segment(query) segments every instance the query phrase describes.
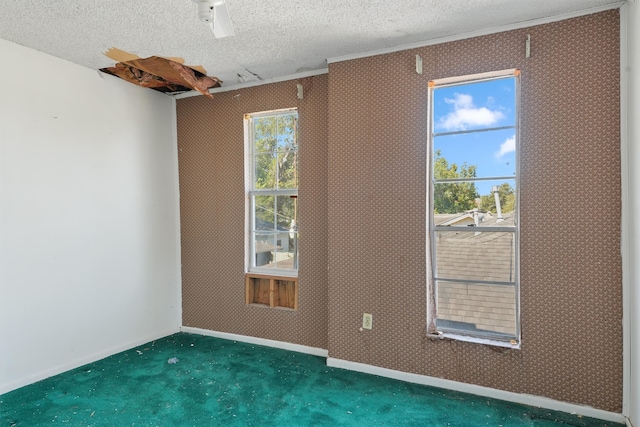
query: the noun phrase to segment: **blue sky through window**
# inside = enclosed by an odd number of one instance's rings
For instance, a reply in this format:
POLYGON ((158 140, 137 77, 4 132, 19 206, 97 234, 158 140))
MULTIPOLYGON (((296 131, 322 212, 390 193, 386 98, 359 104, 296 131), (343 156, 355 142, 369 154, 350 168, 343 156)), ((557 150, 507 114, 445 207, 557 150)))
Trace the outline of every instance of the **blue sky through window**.
MULTIPOLYGON (((471 83, 439 87, 433 90, 434 120, 434 133, 440 133, 483 129, 516 125, 515 78, 510 77, 471 83)), ((477 166, 477 177, 515 177, 516 170, 515 143, 515 128, 501 130, 440 136, 434 138, 434 151, 439 150, 441 155, 450 163, 455 163, 460 167, 464 163, 477 166)), ((481 196, 489 194, 495 182, 477 181, 476 186, 481 196)))

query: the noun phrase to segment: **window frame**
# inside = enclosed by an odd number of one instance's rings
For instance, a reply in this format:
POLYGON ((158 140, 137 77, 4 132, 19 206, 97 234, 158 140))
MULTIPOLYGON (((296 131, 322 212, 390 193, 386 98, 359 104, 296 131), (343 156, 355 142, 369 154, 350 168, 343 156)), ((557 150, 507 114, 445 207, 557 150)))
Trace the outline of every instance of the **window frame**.
MULTIPOLYGON (((298 224, 296 224, 295 237, 295 255, 294 268, 262 267, 256 265, 256 254, 255 241, 256 231, 255 200, 257 196, 295 197, 297 206, 296 212, 299 212, 298 196, 299 184, 299 175, 297 188, 255 189, 255 179, 256 155, 253 123, 254 119, 295 113, 297 118, 296 123, 297 128, 299 117, 297 108, 287 108, 246 114, 244 116, 245 138, 245 210, 246 214, 245 223, 245 272, 248 277, 265 277, 297 279, 299 267, 298 224)), ((299 157, 299 138, 297 138, 297 148, 295 152, 299 157)), ((299 133, 298 128, 295 135, 299 133)), ((277 227, 277 223, 273 224, 277 227)))
MULTIPOLYGON (((521 104, 520 87, 520 69, 509 69, 499 71, 431 80, 428 84, 428 138, 427 163, 428 195, 427 199, 429 244, 427 248, 430 252, 427 256, 427 335, 431 337, 444 338, 518 349, 521 347, 520 280, 520 125, 521 104), (489 232, 514 233, 514 260, 515 332, 513 336, 505 334, 476 332, 453 327, 438 327, 438 282, 443 277, 438 277, 436 241, 438 232, 447 231, 459 231, 465 233, 478 232, 477 227, 435 225, 435 187, 438 182, 475 182, 508 179, 515 181, 515 207, 513 227, 482 227, 483 231, 489 232), (434 166, 435 149, 435 137, 454 134, 459 132, 435 132, 435 117, 434 92, 440 88, 510 78, 514 78, 514 103, 515 113, 513 126, 499 126, 488 128, 478 128, 458 133, 472 133, 513 128, 515 136, 515 176, 492 176, 447 180, 436 180, 434 166)), ((458 280, 462 282, 482 284, 480 280, 458 280)), ((450 278, 446 281, 455 282, 456 278, 450 278)))

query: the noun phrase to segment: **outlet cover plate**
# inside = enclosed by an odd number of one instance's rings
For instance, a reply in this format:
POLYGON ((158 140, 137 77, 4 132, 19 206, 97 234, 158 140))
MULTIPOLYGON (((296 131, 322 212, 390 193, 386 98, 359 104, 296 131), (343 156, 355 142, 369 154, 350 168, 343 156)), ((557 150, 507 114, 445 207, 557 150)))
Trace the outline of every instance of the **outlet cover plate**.
POLYGON ((363 316, 363 320, 362 325, 363 329, 371 330, 372 328, 372 314, 366 313, 364 313, 363 316))

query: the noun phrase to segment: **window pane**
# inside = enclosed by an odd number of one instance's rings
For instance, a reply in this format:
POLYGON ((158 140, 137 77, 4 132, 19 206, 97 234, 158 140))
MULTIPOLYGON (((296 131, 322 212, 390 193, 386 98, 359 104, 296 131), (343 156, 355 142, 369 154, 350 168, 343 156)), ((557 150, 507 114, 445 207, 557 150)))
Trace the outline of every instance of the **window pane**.
POLYGON ((436 281, 438 311, 436 321, 437 329, 451 329, 457 332, 465 332, 475 335, 486 333, 494 333, 515 336, 516 332, 516 298, 514 286, 507 286, 436 281))
MULTIPOLYGON (((480 195, 479 208, 486 213, 485 219, 489 216, 497 216, 501 213, 506 224, 500 224, 500 220, 497 225, 508 225, 513 226, 515 223, 515 214, 517 201, 516 188, 516 184, 515 180, 503 180, 501 181, 479 181, 475 183, 480 195), (496 201, 496 191, 498 196, 496 201), (499 213, 498 208, 501 208, 499 213)), ((490 225, 490 222, 481 222, 480 226, 486 225, 490 225)))
POLYGON ((297 269, 297 258, 298 236, 298 232, 289 232, 285 233, 279 233, 277 239, 278 244, 274 256, 274 266, 278 268, 289 269, 297 269))
POLYGON ((297 269, 297 250, 298 246, 297 219, 297 197, 283 196, 277 196, 277 226, 278 232, 276 252, 274 258, 278 268, 297 269))
POLYGON ((298 236, 296 219, 297 215, 297 198, 289 196, 254 196, 255 216, 255 231, 254 235, 255 263, 256 267, 266 267, 286 269, 297 269, 298 236))
POLYGON ((286 114, 277 116, 277 132, 278 136, 277 140, 278 146, 278 151, 289 150, 297 150, 297 113, 293 113, 291 114, 286 114))
POLYGON ((466 279, 476 281, 515 282, 515 232, 446 231, 442 232, 437 230, 435 238, 436 260, 436 278, 466 279))
POLYGON ((492 80, 480 81, 437 88, 433 90, 434 120, 435 133, 482 129, 513 125, 515 124, 515 86, 516 82, 514 78, 510 77, 492 80))
POLYGON ((298 159, 297 152, 281 152, 277 154, 278 164, 278 186, 282 189, 294 189, 298 187, 298 159))
MULTIPOLYGON (((434 184, 434 213, 436 217, 440 214, 461 215, 466 211, 470 211, 478 207, 476 201, 480 196, 475 182, 455 182, 453 183, 438 183, 434 184)), ((438 224, 437 218, 435 223, 438 224)))
POLYGON ((514 226, 516 205, 517 200, 515 188, 515 180, 504 180, 500 181, 488 180, 484 181, 443 183, 434 183, 434 220, 436 225, 446 225, 507 226, 514 226), (496 190, 498 195, 497 202, 495 195, 496 190), (474 213, 475 208, 480 212, 474 213))
POLYGON ((295 229, 297 225, 296 223, 297 213, 297 197, 285 196, 277 196, 277 224, 278 230, 284 231, 288 231, 293 228, 295 229))
POLYGON ((297 264, 298 232, 285 231, 272 233, 262 232, 255 232, 255 239, 256 266, 262 267, 286 269, 297 269, 297 264))
POLYGON ((272 232, 275 231, 275 196, 254 196, 255 216, 255 231, 268 231, 272 232))
POLYGON ((276 156, 270 152, 265 154, 256 154, 255 157, 254 182, 254 189, 276 189, 276 183, 277 174, 276 163, 276 156))
POLYGON ((463 177, 469 176, 478 177, 508 177, 515 176, 516 170, 515 152, 516 148, 515 129, 502 130, 440 136, 433 139, 434 171, 435 179, 451 178, 455 171, 463 177))
POLYGON ((254 126, 254 142, 255 152, 275 151, 276 145, 276 117, 272 116, 264 117, 255 118, 253 122, 254 126))
POLYGON ((273 267, 274 255, 276 248, 277 233, 271 232, 272 233, 264 232, 255 232, 255 246, 256 266, 269 267, 273 267))

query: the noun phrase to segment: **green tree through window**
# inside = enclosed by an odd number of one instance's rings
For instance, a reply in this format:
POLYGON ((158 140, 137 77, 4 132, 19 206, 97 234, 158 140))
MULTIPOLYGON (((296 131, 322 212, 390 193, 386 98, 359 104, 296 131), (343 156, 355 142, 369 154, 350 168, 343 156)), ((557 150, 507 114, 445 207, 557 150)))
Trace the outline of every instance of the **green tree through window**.
MULTIPOLYGON (((447 183, 436 186, 434 193, 434 212, 438 214, 463 212, 477 207, 475 201, 479 196, 474 182, 460 182, 458 183, 447 183)), ((436 179, 475 178, 477 167, 473 165, 469 166, 465 163, 460 167, 455 163, 450 163, 442 156, 440 151, 436 149, 434 164, 434 175, 436 179)))

